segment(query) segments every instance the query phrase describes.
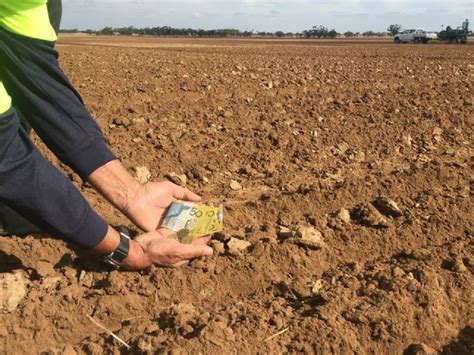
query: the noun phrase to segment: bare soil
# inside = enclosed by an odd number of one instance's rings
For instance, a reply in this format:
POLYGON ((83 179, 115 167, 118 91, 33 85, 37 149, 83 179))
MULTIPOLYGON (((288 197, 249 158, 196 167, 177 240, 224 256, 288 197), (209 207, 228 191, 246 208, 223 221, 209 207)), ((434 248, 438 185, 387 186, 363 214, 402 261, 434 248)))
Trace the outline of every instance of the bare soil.
MULTIPOLYGON (((6 353, 94 354, 111 353, 293 353, 421 354, 422 349, 450 354, 472 354, 474 350, 473 288, 474 254, 472 199, 473 131, 473 46, 439 45, 394 45, 389 42, 246 41, 81 37, 71 36, 60 39, 61 63, 104 131, 108 143, 133 174, 136 167, 146 166, 156 180, 170 173, 186 174, 188 186, 209 201, 225 203, 225 232, 214 240, 215 256, 176 270, 154 267, 141 273, 110 271, 83 251, 52 238, 0 238, 0 274, 17 273, 27 289, 14 312, 0 314, 0 351, 6 353), (298 241, 291 231, 310 228, 321 233, 318 245, 298 241), (241 252, 230 249, 227 244, 231 236, 251 242, 251 247, 241 252), (88 316, 104 325, 132 347, 128 349, 95 325, 88 316)), ((130 225, 125 218, 59 162, 34 138, 44 153, 80 187, 95 208, 112 223, 130 225)))

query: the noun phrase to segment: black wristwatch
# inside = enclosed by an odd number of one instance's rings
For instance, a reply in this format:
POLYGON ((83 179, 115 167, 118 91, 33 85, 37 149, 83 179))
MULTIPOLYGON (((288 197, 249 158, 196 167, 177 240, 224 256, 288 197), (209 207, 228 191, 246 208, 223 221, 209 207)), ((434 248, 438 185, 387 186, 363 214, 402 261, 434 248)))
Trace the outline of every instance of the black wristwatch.
POLYGON ((116 228, 120 236, 120 242, 118 247, 116 250, 105 257, 105 261, 112 266, 117 269, 121 267, 124 261, 129 254, 130 244, 130 234, 127 228, 123 227, 116 228))

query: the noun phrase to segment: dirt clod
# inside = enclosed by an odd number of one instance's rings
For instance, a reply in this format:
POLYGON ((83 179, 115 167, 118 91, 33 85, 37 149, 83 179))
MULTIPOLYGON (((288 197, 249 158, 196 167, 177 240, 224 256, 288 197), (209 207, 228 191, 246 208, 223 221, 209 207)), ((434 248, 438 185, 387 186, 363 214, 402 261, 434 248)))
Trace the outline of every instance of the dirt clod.
POLYGON ((62 280, 62 278, 58 276, 54 277, 45 277, 42 282, 42 287, 50 293, 54 291, 58 287, 62 280))
POLYGON ((61 355, 77 355, 77 353, 72 345, 66 345, 63 349, 61 355))
POLYGON ((92 342, 85 345, 84 349, 87 354, 94 355, 100 355, 104 354, 104 350, 99 344, 93 343, 92 342))
POLYGON ((461 258, 459 257, 455 259, 453 263, 453 271, 460 273, 466 272, 468 269, 461 258))
POLYGON ((370 204, 361 204, 354 207, 351 211, 351 219, 360 224, 368 227, 377 228, 388 228, 389 224, 382 214, 374 207, 370 204))
POLYGON ((24 298, 26 294, 28 282, 23 272, 17 272, 13 273, 0 273, 0 312, 6 313, 10 313, 14 312, 24 298))
POLYGON ((397 266, 398 267, 395 267, 392 271, 393 277, 403 277, 405 274, 404 270, 397 266))
POLYGON ((43 261, 38 261, 35 266, 35 269, 39 276, 44 277, 48 276, 49 275, 53 275, 55 272, 53 264, 49 262, 43 261))
POLYGON ((403 214, 401 210, 398 206, 393 200, 383 197, 379 197, 373 201, 372 204, 384 215, 392 217, 399 217, 403 214))
POLYGON ((148 182, 151 178, 151 173, 147 167, 145 166, 140 166, 135 168, 135 173, 138 181, 143 184, 144 183, 148 182))
POLYGON ((186 186, 187 180, 187 179, 186 175, 182 174, 177 174, 172 172, 165 175, 165 178, 177 185, 182 186, 186 186))
POLYGON ((316 295, 319 294, 320 290, 323 288, 323 284, 322 280, 316 280, 312 285, 311 292, 316 295))
POLYGON ((435 355, 439 353, 425 344, 421 343, 419 344, 413 344, 408 347, 404 352, 404 355, 435 355))
POLYGON ((242 185, 238 182, 234 180, 231 180, 230 185, 229 185, 231 189, 235 191, 242 190, 242 185))
POLYGON ((225 252, 225 248, 223 243, 217 240, 211 240, 209 244, 214 249, 214 253, 217 255, 222 254, 225 252))
POLYGON ((278 238, 282 239, 286 239, 291 238, 296 236, 297 232, 297 230, 293 228, 289 228, 284 226, 278 226, 277 231, 278 229, 277 234, 278 238))
POLYGON ((323 248, 324 244, 323 238, 321 232, 313 227, 299 227, 294 235, 287 239, 287 241, 293 243, 311 248, 318 249, 323 248))
POLYGON ((338 218, 345 223, 350 223, 351 221, 351 219, 349 211, 345 208, 340 208, 336 214, 337 219, 338 218))
POLYGON ((227 243, 227 246, 229 253, 239 253, 244 251, 248 249, 252 244, 248 241, 237 238, 232 237, 227 243))
POLYGON ((198 314, 198 310, 192 304, 184 303, 175 304, 166 310, 161 313, 160 318, 160 322, 163 327, 173 328, 177 330, 182 329, 188 325, 197 318, 198 314))

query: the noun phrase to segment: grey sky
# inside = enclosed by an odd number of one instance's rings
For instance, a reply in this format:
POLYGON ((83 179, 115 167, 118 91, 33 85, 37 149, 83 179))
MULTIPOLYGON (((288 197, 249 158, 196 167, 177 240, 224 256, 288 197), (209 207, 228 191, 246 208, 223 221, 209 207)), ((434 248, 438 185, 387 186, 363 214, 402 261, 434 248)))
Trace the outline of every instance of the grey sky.
POLYGON ((383 0, 379 1, 371 0, 255 0, 101 0, 63 0, 64 10, 62 28, 97 29, 107 26, 119 27, 128 26, 142 27, 157 26, 187 27, 208 29, 219 28, 235 28, 243 30, 272 31, 280 30, 296 32, 311 28, 314 25, 322 25, 342 32, 349 30, 362 32, 367 30, 382 31, 391 23, 401 23, 404 28, 413 27, 421 27, 431 30, 440 30, 442 25, 460 26, 463 20, 473 18, 474 0, 383 0))

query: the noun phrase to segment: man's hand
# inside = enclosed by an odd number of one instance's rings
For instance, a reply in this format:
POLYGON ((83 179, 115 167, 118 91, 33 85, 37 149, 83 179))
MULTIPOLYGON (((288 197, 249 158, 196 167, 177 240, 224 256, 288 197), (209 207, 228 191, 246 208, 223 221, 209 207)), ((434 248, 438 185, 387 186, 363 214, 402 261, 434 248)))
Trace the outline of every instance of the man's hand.
POLYGON ((161 222, 167 209, 174 200, 180 200, 194 202, 200 201, 200 197, 187 189, 176 185, 170 182, 165 181, 163 182, 151 182, 141 185, 137 193, 129 199, 124 207, 123 213, 138 227, 146 231, 156 231, 161 222))
POLYGON ((168 182, 151 182, 142 185, 136 181, 118 160, 114 160, 99 168, 90 175, 88 180, 96 190, 104 196, 116 207, 130 219, 136 226, 148 232, 154 231, 158 228, 166 210, 174 200, 181 200, 193 202, 198 202, 201 198, 187 189, 168 182))
POLYGON ((140 236, 134 239, 143 249, 146 256, 150 261, 153 264, 170 267, 179 267, 185 265, 192 259, 205 256, 213 256, 213 249, 206 245, 209 239, 210 238, 203 238, 195 239, 192 244, 182 244, 176 240, 164 237, 165 234, 170 234, 170 232, 163 229, 156 232, 151 232, 140 236))
MULTIPOLYGON (((187 264, 190 260, 198 257, 209 256, 213 255, 213 249, 206 245, 210 238, 199 238, 194 240, 192 244, 182 244, 176 240, 167 237, 173 232, 165 229, 158 229, 160 230, 151 232, 141 235, 130 241, 130 248, 128 256, 124 261, 123 268, 130 270, 139 270, 144 269, 154 264, 169 267, 179 267, 187 264)), ((120 241, 120 237, 117 231, 111 227, 109 227, 107 234, 99 245, 94 248, 94 251, 102 255, 106 255, 116 250, 120 241)))

